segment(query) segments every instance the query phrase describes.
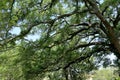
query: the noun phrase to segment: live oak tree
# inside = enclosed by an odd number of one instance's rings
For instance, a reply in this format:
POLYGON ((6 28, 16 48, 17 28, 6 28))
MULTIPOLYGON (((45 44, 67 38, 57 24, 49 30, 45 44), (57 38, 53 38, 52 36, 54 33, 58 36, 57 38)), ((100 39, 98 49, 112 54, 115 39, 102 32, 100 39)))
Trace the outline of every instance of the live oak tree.
POLYGON ((86 74, 94 69, 97 69, 100 64, 99 63, 103 61, 102 65, 106 67, 112 63, 106 56, 113 53, 117 57, 115 62, 115 66, 119 67, 120 61, 120 44, 119 40, 120 36, 120 0, 5 0, 0 2, 0 54, 1 52, 0 59, 1 65, 0 69, 1 69, 0 75, 1 75, 3 80, 6 79, 10 79, 14 80, 18 79, 25 80, 31 79, 36 80, 41 79, 47 77, 52 80, 78 80, 84 78, 86 74), (37 40, 31 40, 27 38, 30 36, 37 36, 37 40), (16 34, 14 32, 16 28, 16 31, 21 31, 16 34))

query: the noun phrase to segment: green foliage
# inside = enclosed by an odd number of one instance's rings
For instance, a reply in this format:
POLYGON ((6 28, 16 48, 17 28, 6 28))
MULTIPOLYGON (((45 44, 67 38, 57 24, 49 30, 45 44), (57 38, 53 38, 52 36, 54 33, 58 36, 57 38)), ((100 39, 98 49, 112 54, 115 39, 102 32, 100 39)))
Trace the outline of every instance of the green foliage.
MULTIPOLYGON (((84 80, 87 78, 87 74, 92 72, 92 71, 97 69, 101 66, 106 67, 112 65, 119 67, 119 61, 120 53, 119 55, 115 46, 111 41, 109 34, 108 35, 109 31, 105 24, 110 25, 109 27, 113 28, 113 32, 115 32, 115 37, 119 37, 119 31, 120 27, 119 19, 120 21, 119 14, 120 14, 119 7, 119 0, 103 0, 102 2, 99 0, 43 0, 4 0, 0 2, 0 80, 44 80, 46 77, 50 80, 84 80), (112 53, 116 55, 116 59, 114 62, 106 56, 112 53), (91 4, 95 4, 99 7, 93 8, 91 4), (99 8, 97 12, 94 12, 97 8, 99 8), (98 15, 96 17, 95 13, 98 15), (31 39, 29 39, 29 35, 31 39), (36 39, 32 39, 35 37, 36 39), (107 21, 107 23, 104 22, 107 21)), ((95 76, 99 76, 103 80, 110 80, 109 76, 113 77, 111 70, 106 70, 97 71, 95 76), (100 73, 104 73, 105 77, 101 77, 100 73)), ((98 78, 94 76, 95 80, 98 78)))
MULTIPOLYGON (((93 75, 93 80, 113 80, 118 78, 118 76, 119 75, 114 74, 114 72, 115 68, 103 68, 103 69, 95 71, 95 73, 93 75)), ((118 80, 119 80, 120 79, 118 79, 118 80)))
POLYGON ((18 64, 16 65, 15 63, 18 58, 19 58, 18 55, 18 48, 14 48, 14 49, 6 51, 7 52, 1 53, 0 58, 0 64, 1 62, 0 66, 1 64, 0 69, 0 75, 1 75, 0 79, 3 80, 10 79, 14 80, 19 79, 20 80, 24 80, 24 78, 20 76, 24 75, 23 74, 22 67, 22 65, 18 64))

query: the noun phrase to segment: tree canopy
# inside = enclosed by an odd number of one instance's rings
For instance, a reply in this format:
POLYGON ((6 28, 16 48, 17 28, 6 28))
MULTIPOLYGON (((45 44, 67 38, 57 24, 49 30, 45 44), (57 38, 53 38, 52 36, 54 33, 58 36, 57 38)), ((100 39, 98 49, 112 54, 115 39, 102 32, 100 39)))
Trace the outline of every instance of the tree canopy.
POLYGON ((101 66, 105 67, 113 65, 119 68, 120 64, 120 40, 119 42, 120 36, 120 0, 4 0, 0 2, 0 66, 0 76, 1 80, 42 80, 47 77, 50 80, 81 80, 86 78, 86 74, 90 73, 92 70, 97 69, 101 66), (113 54, 117 57, 113 62, 106 56, 113 54))

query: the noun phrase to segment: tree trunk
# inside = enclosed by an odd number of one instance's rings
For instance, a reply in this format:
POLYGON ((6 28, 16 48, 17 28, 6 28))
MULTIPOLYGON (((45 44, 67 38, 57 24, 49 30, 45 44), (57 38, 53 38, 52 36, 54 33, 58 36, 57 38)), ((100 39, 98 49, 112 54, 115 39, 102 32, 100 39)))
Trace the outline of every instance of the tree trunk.
POLYGON ((114 47, 116 49, 115 54, 119 56, 116 57, 119 57, 120 55, 120 46, 118 38, 116 36, 114 31, 112 27, 109 23, 104 17, 101 13, 95 1, 93 0, 85 0, 85 2, 89 3, 89 4, 92 8, 95 14, 101 21, 104 25, 107 30, 106 29, 107 33, 106 31, 108 37, 110 40, 110 41, 114 47), (116 52, 117 52, 117 53, 116 54, 116 52))

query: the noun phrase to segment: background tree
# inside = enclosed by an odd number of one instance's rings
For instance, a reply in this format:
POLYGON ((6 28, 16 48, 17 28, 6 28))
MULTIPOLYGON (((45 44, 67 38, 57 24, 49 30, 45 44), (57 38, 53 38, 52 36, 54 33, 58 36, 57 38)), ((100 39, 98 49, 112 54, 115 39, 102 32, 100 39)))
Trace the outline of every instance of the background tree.
POLYGON ((99 79, 106 80, 112 80, 113 79, 114 80, 116 78, 117 80, 119 76, 115 74, 114 75, 115 68, 113 67, 109 68, 111 67, 107 68, 105 68, 95 71, 93 75, 93 80, 101 80, 99 79), (101 75, 101 73, 102 73, 102 74, 101 75))

